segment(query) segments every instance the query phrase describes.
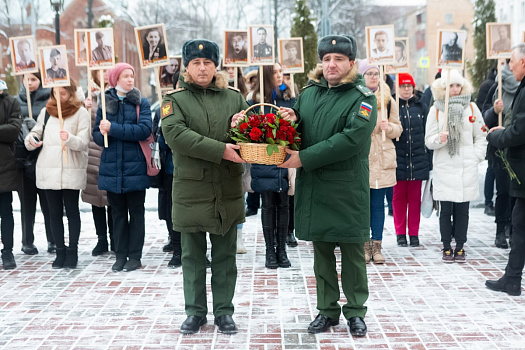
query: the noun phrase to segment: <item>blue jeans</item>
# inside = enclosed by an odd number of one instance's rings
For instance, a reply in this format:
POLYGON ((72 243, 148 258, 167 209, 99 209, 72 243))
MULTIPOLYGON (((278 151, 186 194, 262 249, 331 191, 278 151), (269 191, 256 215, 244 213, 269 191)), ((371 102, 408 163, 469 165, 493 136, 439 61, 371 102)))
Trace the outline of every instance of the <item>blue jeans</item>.
POLYGON ((370 225, 372 233, 372 240, 382 240, 383 236, 383 232, 385 217, 384 199, 387 188, 381 189, 370 189, 370 225))

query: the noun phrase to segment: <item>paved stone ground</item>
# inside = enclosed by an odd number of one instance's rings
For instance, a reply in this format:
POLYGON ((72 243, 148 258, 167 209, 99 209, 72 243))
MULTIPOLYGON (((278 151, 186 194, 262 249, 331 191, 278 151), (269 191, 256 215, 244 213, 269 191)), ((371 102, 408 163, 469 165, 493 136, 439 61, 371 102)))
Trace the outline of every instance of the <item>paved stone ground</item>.
POLYGON ((197 335, 183 336, 178 331, 184 315, 181 269, 167 269, 170 254, 161 252, 167 237, 165 223, 158 220, 155 210, 156 190, 149 190, 147 197, 147 226, 142 269, 134 272, 111 273, 114 256, 109 254, 98 257, 90 256, 96 240, 89 206, 82 204, 82 225, 79 264, 76 270, 53 270, 51 266, 54 256, 45 252, 46 245, 42 217, 38 212, 36 228, 39 255, 27 256, 20 251, 20 213, 15 211, 15 257, 19 268, 10 271, 0 270, 0 347, 7 349, 254 349, 266 350, 287 349, 525 349, 525 296, 513 297, 485 289, 485 279, 499 277, 507 261, 508 251, 495 248, 493 244, 495 228, 494 219, 484 215, 482 209, 471 209, 466 264, 443 264, 441 259, 437 216, 422 220, 420 236, 422 244, 419 248, 401 248, 396 246, 392 217, 386 217, 384 248, 387 264, 368 266, 370 294, 366 319, 369 331, 365 338, 352 338, 344 320, 327 333, 315 336, 305 332, 309 322, 317 315, 311 244, 301 241, 299 247, 288 249, 292 268, 272 270, 264 269, 264 245, 259 216, 249 217, 244 227, 247 254, 238 256, 238 281, 234 303, 236 307, 235 319, 240 332, 232 337, 216 332, 212 314, 208 315, 208 322, 197 335))

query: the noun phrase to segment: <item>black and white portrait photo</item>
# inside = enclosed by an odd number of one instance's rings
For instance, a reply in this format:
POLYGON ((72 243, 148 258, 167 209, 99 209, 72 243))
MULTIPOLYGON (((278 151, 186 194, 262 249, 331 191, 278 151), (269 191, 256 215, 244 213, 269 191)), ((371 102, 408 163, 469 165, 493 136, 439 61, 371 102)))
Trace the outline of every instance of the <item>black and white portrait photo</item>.
POLYGON ((166 90, 170 90, 174 89, 174 82, 175 84, 174 78, 176 74, 180 71, 182 64, 182 56, 170 56, 169 60, 169 64, 161 67, 159 71, 160 76, 159 78, 161 89, 166 90))
POLYGON ((87 48, 89 67, 92 69, 100 68, 107 69, 114 67, 114 45, 113 32, 112 28, 97 28, 89 31, 89 35, 87 35, 88 43, 88 50, 87 48))
POLYGON ((40 49, 40 56, 42 68, 42 84, 44 88, 52 87, 69 86, 69 76, 67 54, 66 45, 55 45, 57 46, 44 47, 40 49))
POLYGON ((137 41, 137 45, 140 50, 139 56, 142 68, 153 67, 158 67, 166 65, 168 62, 168 51, 166 41, 166 36, 164 24, 158 24, 149 26, 135 28, 135 30, 137 41))
POLYGON ((392 64, 394 60, 394 47, 395 43, 394 38, 394 27, 390 24, 385 26, 373 26, 364 28, 366 29, 367 54, 368 62, 372 64, 392 64))
POLYGON ((224 54, 225 58, 224 62, 224 66, 248 66, 248 31, 225 31, 225 43, 224 54))
POLYGON ((274 35, 273 26, 269 25, 259 25, 255 26, 249 26, 250 42, 250 50, 251 64, 260 65, 273 65, 275 60, 274 57, 274 35))
POLYGON ((440 30, 438 32, 438 68, 455 68, 462 69, 464 61, 464 45, 466 34, 464 31, 440 30))
POLYGON ((13 67, 15 67, 14 72, 17 75, 28 73, 33 73, 38 72, 38 66, 36 63, 36 51, 35 38, 32 36, 24 36, 22 37, 15 37, 10 39, 11 52, 12 60, 13 67))
POLYGON ((75 29, 74 32, 75 55, 75 64, 78 66, 87 66, 87 38, 88 30, 82 29, 75 29))
POLYGON ((512 45, 512 39, 511 35, 512 31, 512 27, 511 23, 486 23, 487 47, 487 58, 510 58, 512 45))
POLYGON ((286 39, 278 39, 279 56, 279 60, 281 65, 283 69, 283 73, 300 73, 304 72, 303 47, 302 38, 290 38, 286 39))
POLYGON ((395 38, 394 53, 394 62, 390 65, 385 66, 385 72, 388 74, 393 74, 398 73, 409 72, 409 37, 404 37, 402 38, 395 38))

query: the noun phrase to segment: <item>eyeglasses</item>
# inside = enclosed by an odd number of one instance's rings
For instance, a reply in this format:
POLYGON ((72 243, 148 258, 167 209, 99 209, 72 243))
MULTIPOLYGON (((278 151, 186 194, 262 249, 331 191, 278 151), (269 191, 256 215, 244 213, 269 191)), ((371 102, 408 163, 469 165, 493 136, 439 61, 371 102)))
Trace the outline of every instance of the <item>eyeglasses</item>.
POLYGON ((369 72, 371 73, 366 73, 363 75, 370 77, 379 77, 380 75, 380 73, 373 73, 369 72))
POLYGON ((401 89, 410 89, 414 87, 410 84, 403 84, 398 87, 401 89))

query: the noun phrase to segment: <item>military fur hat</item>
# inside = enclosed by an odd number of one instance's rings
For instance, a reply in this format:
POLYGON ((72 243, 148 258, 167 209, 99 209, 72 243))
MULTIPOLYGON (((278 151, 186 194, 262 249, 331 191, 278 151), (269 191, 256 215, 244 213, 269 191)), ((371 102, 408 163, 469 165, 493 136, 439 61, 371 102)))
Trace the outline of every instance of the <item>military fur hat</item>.
POLYGON ((349 35, 331 35, 323 37, 319 40, 318 47, 318 57, 322 60, 325 54, 332 53, 337 53, 342 54, 346 56, 351 60, 355 60, 357 53, 357 46, 355 38, 349 35))
POLYGON ((219 46, 214 42, 204 39, 196 39, 187 41, 183 46, 182 51, 182 57, 184 66, 188 67, 190 61, 196 58, 204 58, 209 59, 214 62, 216 68, 219 64, 220 58, 220 53, 219 46))

